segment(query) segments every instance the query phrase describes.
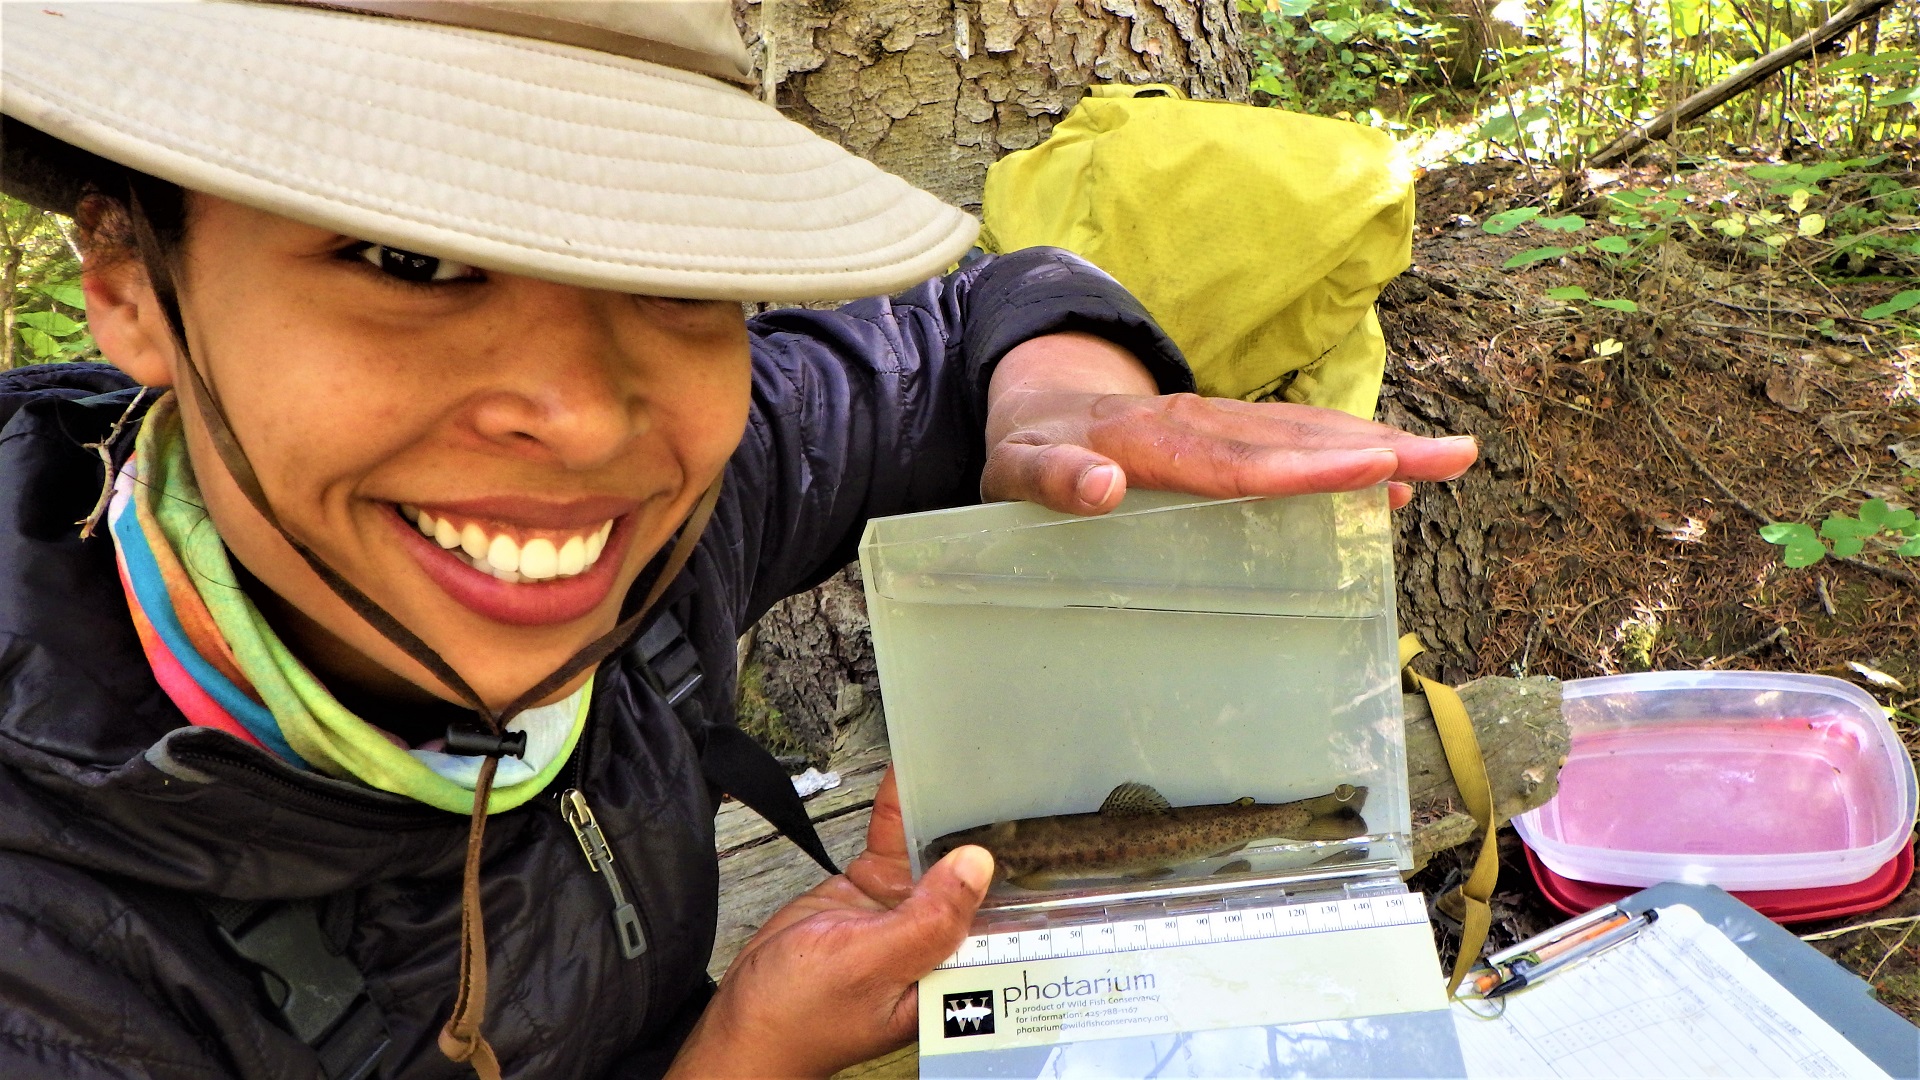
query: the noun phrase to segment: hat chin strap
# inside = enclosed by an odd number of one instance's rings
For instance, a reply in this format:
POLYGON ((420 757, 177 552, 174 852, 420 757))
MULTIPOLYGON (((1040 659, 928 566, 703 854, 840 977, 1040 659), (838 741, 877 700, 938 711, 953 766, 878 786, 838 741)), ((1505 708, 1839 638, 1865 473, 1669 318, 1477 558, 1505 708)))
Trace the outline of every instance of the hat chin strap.
POLYGON ((487 1004, 487 959, 479 880, 483 837, 491 791, 500 756, 508 752, 505 725, 520 713, 562 689, 569 681, 627 645, 640 630, 644 619, 688 561, 716 506, 723 478, 718 476, 698 501, 683 525, 663 568, 636 609, 502 709, 493 709, 450 664, 426 643, 336 570, 282 524, 231 427, 227 414, 188 349, 177 291, 158 239, 134 191, 128 189, 129 207, 135 238, 182 363, 183 387, 193 402, 219 458, 251 506, 355 614, 461 698, 479 717, 491 739, 477 778, 463 876, 459 989, 452 1013, 439 1035, 439 1047, 450 1060, 470 1063, 483 1080, 498 1080, 502 1073, 497 1059, 481 1031, 487 1004))

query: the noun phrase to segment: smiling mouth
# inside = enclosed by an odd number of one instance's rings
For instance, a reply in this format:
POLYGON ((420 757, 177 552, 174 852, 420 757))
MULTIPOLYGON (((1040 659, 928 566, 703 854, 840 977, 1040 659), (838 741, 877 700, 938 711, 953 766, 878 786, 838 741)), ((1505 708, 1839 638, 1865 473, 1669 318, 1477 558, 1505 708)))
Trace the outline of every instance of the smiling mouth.
POLYGON ((610 518, 596 526, 571 529, 545 529, 503 528, 500 524, 459 517, 399 504, 396 511, 423 535, 470 568, 510 584, 547 582, 578 576, 594 566, 604 552, 616 520, 610 518))

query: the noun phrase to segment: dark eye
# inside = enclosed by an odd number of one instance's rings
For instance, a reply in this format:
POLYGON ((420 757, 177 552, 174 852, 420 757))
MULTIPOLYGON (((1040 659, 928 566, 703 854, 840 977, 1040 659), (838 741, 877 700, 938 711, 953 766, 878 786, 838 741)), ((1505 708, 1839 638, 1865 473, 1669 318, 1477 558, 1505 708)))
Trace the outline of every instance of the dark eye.
POLYGON ((477 269, 469 265, 374 243, 361 243, 350 251, 385 274, 407 282, 421 284, 479 279, 481 275, 477 269))

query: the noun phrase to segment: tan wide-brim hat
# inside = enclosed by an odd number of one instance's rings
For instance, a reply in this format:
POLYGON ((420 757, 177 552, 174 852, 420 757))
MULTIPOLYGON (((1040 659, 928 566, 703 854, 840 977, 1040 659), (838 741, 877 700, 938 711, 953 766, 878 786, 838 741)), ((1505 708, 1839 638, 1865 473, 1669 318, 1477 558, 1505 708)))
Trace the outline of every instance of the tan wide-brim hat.
POLYGON ((752 300, 845 298, 894 291, 947 268, 972 245, 976 220, 783 117, 744 87, 750 69, 727 0, 636 0, 467 3, 444 0, 311 4, 224 0, 114 3, 37 0, 0 4, 0 107, 7 116, 66 144, 172 182, 354 237, 495 270, 584 286, 681 297, 752 300))

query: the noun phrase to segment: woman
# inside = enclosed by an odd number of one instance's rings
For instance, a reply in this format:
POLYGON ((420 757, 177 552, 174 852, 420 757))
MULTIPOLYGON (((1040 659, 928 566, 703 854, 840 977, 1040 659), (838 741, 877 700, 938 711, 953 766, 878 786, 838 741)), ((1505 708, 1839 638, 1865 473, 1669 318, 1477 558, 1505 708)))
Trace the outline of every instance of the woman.
POLYGON ((865 518, 988 498, 1028 498, 1077 514, 1111 510, 1130 483, 1219 495, 1334 490, 1458 475, 1474 458, 1469 440, 1426 440, 1316 410, 1157 396, 1190 387, 1177 352, 1112 280, 1059 251, 1020 252, 914 285, 964 253, 972 221, 786 122, 735 86, 747 68, 727 3, 59 4, 7 10, 3 62, 7 189, 74 215, 83 241, 89 327, 114 368, 25 369, 0 385, 0 1076, 824 1075, 910 1038, 915 980, 957 947, 990 876, 990 857, 967 847, 910 883, 890 786, 879 801, 867 852, 769 921, 714 992, 703 973, 716 919, 712 819, 717 789, 750 782, 730 717, 733 639, 770 605, 846 562, 865 518), (675 709, 636 633, 681 626, 705 680, 675 709), (875 293, 914 286, 896 298, 743 319, 738 301, 875 293), (303 933, 326 947, 289 953, 269 940, 303 933), (287 954, 328 972, 287 972, 287 954))

